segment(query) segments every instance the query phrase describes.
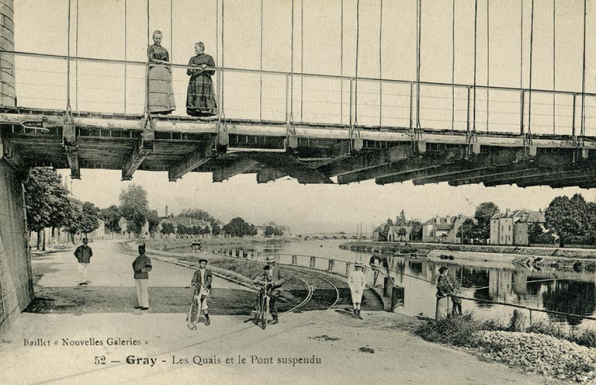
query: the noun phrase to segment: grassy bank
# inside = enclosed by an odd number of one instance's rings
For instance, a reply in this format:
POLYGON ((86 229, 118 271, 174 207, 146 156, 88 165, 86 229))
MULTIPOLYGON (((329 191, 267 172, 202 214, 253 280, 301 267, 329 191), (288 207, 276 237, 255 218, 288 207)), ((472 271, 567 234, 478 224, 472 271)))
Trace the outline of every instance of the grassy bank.
POLYGON ((507 325, 492 321, 476 321, 471 312, 460 316, 449 316, 439 321, 431 320, 417 327, 415 333, 428 341, 466 348, 471 352, 486 359, 502 362, 532 372, 536 372, 554 378, 581 383, 593 383, 596 378, 596 332, 588 329, 576 329, 568 333, 553 323, 537 323, 528 328, 523 327, 524 321, 523 316, 516 311, 507 325))

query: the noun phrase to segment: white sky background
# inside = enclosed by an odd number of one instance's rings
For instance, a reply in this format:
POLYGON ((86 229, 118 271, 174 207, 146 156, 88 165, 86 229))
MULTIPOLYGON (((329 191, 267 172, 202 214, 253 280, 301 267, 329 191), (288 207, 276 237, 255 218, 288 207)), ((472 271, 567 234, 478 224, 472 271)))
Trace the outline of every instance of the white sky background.
MULTIPOLYGON (((266 185, 257 185, 255 175, 241 175, 223 183, 211 184, 211 175, 192 173, 176 183, 167 182, 166 173, 136 172, 133 181, 147 189, 151 206, 163 214, 166 204, 174 213, 193 206, 204 209, 226 221, 238 215, 255 224, 271 220, 292 226, 294 232, 355 231, 358 222, 368 229, 405 209, 407 216, 425 220, 437 214, 472 214, 476 205, 484 201, 495 201, 501 208, 544 208, 556 195, 577 193, 580 189, 568 189, 467 186, 454 188, 445 184, 414 187, 411 182, 376 187, 373 180, 347 186, 304 186, 286 178, 266 185)), ((315 73, 340 75, 340 0, 304 0, 304 57, 300 58, 300 26, 301 0, 295 0, 294 71, 315 73)), ((170 31, 170 0, 151 0, 150 31, 161 29, 164 35, 162 43, 171 53, 173 63, 186 64, 194 52, 194 42, 205 41, 207 52, 216 57, 215 0, 174 1, 173 40, 170 31)), ((15 5, 15 50, 66 55, 68 0, 18 0, 15 5)), ((120 0, 79 0, 78 56, 124 60, 124 2, 120 0)), ((491 0, 490 5, 490 85, 520 87, 520 0, 491 0)), ((383 78, 415 80, 415 1, 383 0, 383 78)), ((451 0, 422 0, 422 81, 451 82, 451 0)), ((259 69, 260 31, 260 0, 225 0, 225 67, 259 69)), ((556 89, 581 91, 582 49, 582 0, 557 1, 556 89)), ((17 91, 20 105, 53 108, 65 108, 65 63, 38 59, 17 58, 17 91)), ((123 111, 123 66, 79 64, 79 101, 71 90, 71 95, 81 110, 123 111)), ((263 69, 290 71, 291 0, 265 0, 263 69)), ((535 0, 535 15, 533 88, 552 89, 552 0, 535 0)), ((379 0, 361 0, 359 76, 379 77, 379 0)), ((473 0, 456 0, 455 83, 473 83, 473 0)), ((83 169, 82 180, 72 184, 75 195, 103 207, 118 203, 118 193, 131 182, 120 182, 120 172, 83 169)), ((305 103, 304 119, 339 119, 339 82, 305 81, 305 103)), ((226 75, 226 101, 226 116, 258 116, 258 77, 226 75)), ((128 0, 127 35, 127 60, 145 61, 147 37, 146 0, 128 0)), ((384 86, 383 112, 386 124, 407 126, 407 87, 384 86)), ((596 92, 596 1, 588 0, 586 92, 596 92)), ((344 0, 344 74, 353 76, 355 64, 355 0, 344 0)), ((286 79, 266 80, 264 118, 284 118, 283 86, 286 79)), ((477 84, 486 84, 486 0, 478 0, 477 84)), ((378 84, 360 84, 360 124, 375 124, 378 120, 378 84)), ((450 114, 431 113, 431 108, 451 107, 450 91, 427 91, 434 98, 422 99, 422 125, 433 126, 432 119, 450 120, 450 114)), ((144 68, 129 66, 127 88, 128 112, 142 112, 144 68)), ((491 122, 503 111, 504 122, 516 123, 518 105, 509 103, 520 96, 491 92, 491 122)), ((543 103, 534 107, 533 132, 551 132, 551 96, 535 99, 543 103)), ((528 87, 529 73, 530 0, 524 0, 524 87, 528 87)), ((183 114, 188 77, 180 70, 173 71, 178 113, 183 114)), ((558 106, 557 133, 571 133, 568 107, 558 106)), ((478 92, 478 130, 486 129, 485 93, 478 92)), ((588 99, 587 135, 596 125, 595 101, 588 99)), ((71 55, 75 55, 76 0, 72 0, 71 55)), ((299 115, 299 80, 295 80, 295 116, 299 115)), ((491 130, 519 130, 513 125, 508 128, 491 123, 491 130)), ((347 120, 348 99, 344 85, 344 124, 347 120)), ((571 99, 558 98, 556 103, 570 105, 571 99)), ((592 192, 582 191, 587 200, 595 198, 592 192)), ((459 112, 455 120, 465 120, 465 113, 459 112)), ((465 110, 465 103, 458 102, 456 108, 465 110)), ((221 65, 221 47, 216 63, 221 65)))

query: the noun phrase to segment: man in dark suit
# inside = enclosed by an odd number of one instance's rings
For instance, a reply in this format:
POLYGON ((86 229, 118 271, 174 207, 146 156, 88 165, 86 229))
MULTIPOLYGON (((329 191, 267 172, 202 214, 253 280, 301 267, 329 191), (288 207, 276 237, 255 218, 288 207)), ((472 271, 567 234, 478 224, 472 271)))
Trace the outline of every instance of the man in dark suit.
MULTIPOLYGON (((195 290, 194 294, 196 299, 200 302, 202 309, 206 319, 205 325, 210 326, 210 320, 208 312, 207 297, 210 295, 212 287, 212 282, 213 278, 210 270, 206 268, 208 261, 204 258, 199 259, 199 260, 199 269, 195 271, 194 275, 191 282, 191 286, 195 286, 195 290)), ((195 314, 196 309, 191 316, 193 320, 201 314, 195 314)))
POLYGON ((88 245, 88 238, 83 238, 82 242, 83 244, 77 247, 74 254, 78 261, 79 265, 79 285, 88 285, 87 278, 87 274, 90 263, 90 259, 93 255, 93 251, 88 245))
MULTIPOLYGON (((270 290, 269 297, 270 295, 270 311, 273 318, 272 324, 278 324, 278 313, 276 304, 277 300, 281 293, 283 283, 285 282, 285 278, 279 268, 275 266, 276 258, 275 256, 268 256, 266 260, 267 264, 264 266, 262 274, 254 279, 254 283, 260 284, 271 283, 273 284, 266 290, 270 290)), ((257 298, 257 307, 260 302, 263 291, 262 293, 262 289, 257 298)))

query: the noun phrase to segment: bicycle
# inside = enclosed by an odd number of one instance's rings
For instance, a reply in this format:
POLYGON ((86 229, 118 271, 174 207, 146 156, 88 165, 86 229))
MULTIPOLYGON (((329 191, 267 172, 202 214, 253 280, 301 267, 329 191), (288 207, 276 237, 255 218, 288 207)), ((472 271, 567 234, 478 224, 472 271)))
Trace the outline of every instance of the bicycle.
POLYGON ((254 312, 255 314, 253 321, 256 324, 260 324, 262 329, 266 329, 267 324, 269 319, 270 309, 270 294, 271 288, 267 288, 273 286, 273 282, 260 282, 263 287, 259 293, 260 298, 259 299, 257 307, 254 312))
POLYGON ((200 317, 202 302, 203 293, 208 292, 208 290, 201 284, 197 295, 197 290, 196 286, 193 295, 187 318, 187 325, 190 330, 196 330, 197 328, 196 324, 199 322, 200 317))

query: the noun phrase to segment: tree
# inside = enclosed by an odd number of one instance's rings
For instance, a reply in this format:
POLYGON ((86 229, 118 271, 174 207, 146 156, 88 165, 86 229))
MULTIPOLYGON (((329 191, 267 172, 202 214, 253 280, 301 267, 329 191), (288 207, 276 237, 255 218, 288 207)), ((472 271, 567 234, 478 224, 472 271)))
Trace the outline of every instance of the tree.
POLYGON ((215 223, 212 227, 212 235, 215 236, 219 236, 221 233, 221 228, 216 224, 215 223))
POLYGON ((237 237, 242 237, 248 235, 256 235, 257 230, 253 225, 249 224, 239 217, 236 217, 223 227, 223 229, 227 235, 237 237))
POLYGON ((176 235, 184 235, 191 234, 191 230, 186 226, 181 224, 178 224, 176 233, 178 234, 176 235))
POLYGON ((402 209, 400 213, 396 218, 395 222, 394 223, 395 226, 404 226, 408 225, 408 222, 406 218, 405 211, 402 209))
POLYGON ((74 243, 74 235, 81 231, 82 205, 80 201, 74 199, 70 199, 69 204, 65 212, 65 218, 66 218, 64 226, 65 230, 70 234, 71 242, 74 243))
POLYGON ((416 220, 413 220, 409 222, 412 227, 411 233, 411 237, 412 241, 421 241, 422 239, 422 233, 423 225, 420 221, 416 220))
POLYGON ((104 222, 106 228, 110 231, 114 233, 121 233, 121 229, 119 225, 119 221, 121 217, 120 211, 118 207, 113 205, 105 209, 100 210, 99 216, 104 222))
POLYGON ((80 231, 86 235, 99 227, 99 210, 93 203, 89 202, 84 202, 82 206, 80 220, 80 231))
POLYGON ((162 223, 162 228, 161 230, 162 234, 168 235, 173 234, 175 233, 175 229, 173 224, 169 222, 164 222, 166 223, 162 223))
POLYGON ((462 244, 467 243, 472 243, 472 239, 482 238, 479 235, 479 230, 478 226, 472 218, 467 218, 462 224, 458 230, 456 236, 461 239, 462 244))
POLYGON ((25 184, 25 200, 28 230, 38 232, 38 243, 37 248, 42 250, 45 249, 45 243, 43 239, 42 230, 47 227, 60 227, 64 225, 67 219, 66 215, 68 210, 68 192, 61 184, 61 177, 54 170, 47 168, 34 168, 30 170, 28 181, 25 184))
POLYGON ((264 231, 264 235, 267 237, 271 237, 275 233, 275 229, 271 226, 267 226, 264 231))
MULTIPOLYGON (((400 241, 403 241, 403 236, 404 238, 407 234, 407 233, 406 229, 402 227, 402 228, 399 229, 398 234, 400 237, 400 241)), ((403 209, 402 212, 403 214, 403 209)))
POLYGON ((559 239, 559 247, 564 247, 567 238, 575 236, 584 236, 588 230, 588 226, 585 222, 585 216, 586 204, 581 195, 577 194, 571 199, 565 196, 560 196, 553 199, 545 211, 546 228, 552 231, 559 239))
POLYGON ((484 202, 477 206, 474 217, 476 221, 476 225, 475 238, 485 240, 490 238, 490 221, 492 216, 499 210, 497 205, 492 202, 484 202))
POLYGON ((148 207, 147 194, 144 188, 138 185, 132 184, 127 189, 122 191, 119 198, 121 203, 120 208, 122 215, 128 222, 128 230, 138 236, 139 236, 146 221, 149 211, 148 207))
POLYGON ((530 223, 528 226, 528 240, 530 244, 552 244, 554 241, 554 237, 549 232, 545 232, 541 224, 537 223, 530 223))
POLYGON ((274 231, 274 236, 283 236, 284 233, 279 228, 275 228, 274 231))
POLYGON ((153 235, 157 230, 160 222, 157 211, 156 210, 152 210, 147 213, 147 220, 149 224, 149 232, 153 237, 153 235))

